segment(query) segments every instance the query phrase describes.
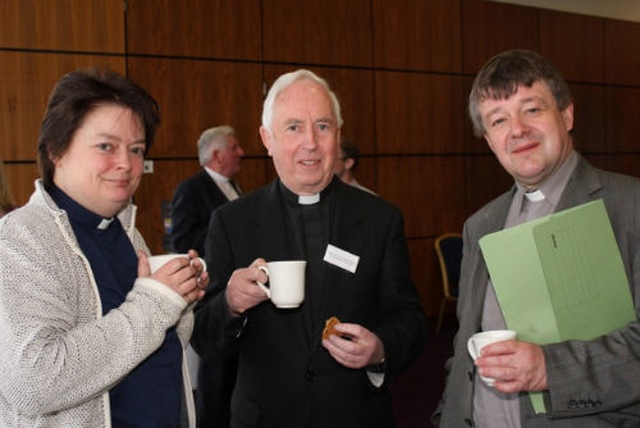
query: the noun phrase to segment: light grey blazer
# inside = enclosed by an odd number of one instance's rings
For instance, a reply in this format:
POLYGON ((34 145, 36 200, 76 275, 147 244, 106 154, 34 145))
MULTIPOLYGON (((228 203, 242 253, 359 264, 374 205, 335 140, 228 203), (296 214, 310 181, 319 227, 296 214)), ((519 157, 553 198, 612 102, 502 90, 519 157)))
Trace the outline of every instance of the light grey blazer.
MULTIPOLYGON (((522 427, 640 427, 640 325, 637 321, 640 315, 640 179, 596 169, 580 156, 578 163, 564 191, 557 207, 558 211, 597 199, 603 199, 615 234, 630 285, 636 311, 636 321, 623 328, 590 341, 569 341, 543 346, 546 364, 549 389, 544 395, 548 414, 534 415, 527 393, 520 394, 520 403, 522 427)), ((454 356, 446 362, 448 376, 443 396, 432 418, 433 422, 440 427, 472 427, 473 381, 475 368, 466 348, 467 339, 480 329, 483 304, 488 276, 487 270, 478 242, 482 236, 503 229, 515 189, 515 185, 511 190, 492 201, 467 220, 464 227, 464 244, 458 307, 459 330, 454 340, 454 356)))

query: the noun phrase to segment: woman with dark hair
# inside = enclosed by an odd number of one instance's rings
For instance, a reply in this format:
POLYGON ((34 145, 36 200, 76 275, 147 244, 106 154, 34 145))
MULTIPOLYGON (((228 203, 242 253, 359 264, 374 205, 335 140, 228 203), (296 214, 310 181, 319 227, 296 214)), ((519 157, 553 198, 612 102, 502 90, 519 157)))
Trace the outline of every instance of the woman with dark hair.
MULTIPOLYGON (((0 226, 0 426, 43 427, 180 427, 186 420, 193 427, 193 401, 183 353, 193 328, 192 304, 203 296, 209 278, 200 261, 175 258, 151 274, 147 258, 149 251, 135 224, 136 208, 130 202, 142 176, 144 156, 151 145, 159 119, 157 104, 142 88, 116 73, 70 72, 58 82, 49 99, 38 144, 38 160, 42 177, 27 204, 3 217, 0 226)), ((198 254, 192 250, 188 254, 193 260, 198 254)))

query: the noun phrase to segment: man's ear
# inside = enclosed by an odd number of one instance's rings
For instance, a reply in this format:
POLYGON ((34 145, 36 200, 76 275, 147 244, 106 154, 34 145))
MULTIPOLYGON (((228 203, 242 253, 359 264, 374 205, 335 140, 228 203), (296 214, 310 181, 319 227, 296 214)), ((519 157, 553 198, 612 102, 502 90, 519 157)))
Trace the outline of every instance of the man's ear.
POLYGON ((565 125, 567 131, 571 131, 573 129, 574 111, 574 105, 575 104, 571 103, 561 112, 562 117, 564 121, 565 125))
POLYGON ((271 147, 273 143, 271 134, 264 126, 260 126, 259 130, 262 142, 264 146, 267 150, 268 155, 272 157, 271 147))
POLYGON ((220 158, 219 153, 221 152, 217 149, 213 149, 211 153, 211 160, 213 163, 214 164, 220 164, 220 158))
POLYGON ((350 158, 348 158, 344 161, 345 169, 350 170, 351 170, 354 165, 355 162, 354 159, 350 158))

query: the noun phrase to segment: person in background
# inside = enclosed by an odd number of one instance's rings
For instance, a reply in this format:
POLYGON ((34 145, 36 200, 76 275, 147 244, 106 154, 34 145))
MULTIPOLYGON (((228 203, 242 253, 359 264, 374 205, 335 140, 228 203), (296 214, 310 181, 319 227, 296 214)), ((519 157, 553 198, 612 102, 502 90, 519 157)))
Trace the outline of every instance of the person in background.
POLYGON ((335 163, 335 174, 345 183, 375 195, 376 193, 358 183, 355 177, 355 173, 358 165, 359 157, 360 153, 357 147, 347 140, 343 140, 340 144, 339 149, 338 156, 335 163))
POLYGON ((13 202, 9 188, 8 182, 4 168, 3 163, 4 162, 0 162, 0 218, 6 214, 16 208, 13 202))
POLYGON ((426 333, 425 318, 410 274, 401 211, 385 201, 342 183, 334 174, 341 124, 340 105, 325 80, 305 69, 279 76, 265 99, 260 133, 263 143, 273 160, 278 178, 269 185, 215 210, 212 216, 205 245, 206 262, 212 265, 212 284, 196 309, 196 321, 192 345, 204 358, 237 351, 239 356, 237 377, 231 405, 231 426, 270 427, 274 426, 355 427, 395 425, 387 383, 421 352, 426 333), (293 309, 277 309, 255 281, 266 282, 267 277, 258 267, 277 260, 306 260, 304 303, 293 309), (335 326, 337 333, 321 339, 326 320, 333 316, 342 321, 335 326))
POLYGON ((475 364, 467 352, 467 341, 475 332, 505 328, 503 311, 497 298, 479 246, 479 239, 485 235, 537 218, 599 199, 604 201, 622 257, 634 301, 636 315, 640 314, 640 183, 638 179, 596 169, 574 150, 571 132, 574 121, 574 108, 571 94, 565 80, 546 59, 533 51, 513 50, 496 55, 484 65, 475 79, 469 99, 469 111, 477 136, 483 136, 503 167, 515 180, 514 186, 468 219, 465 224, 458 307, 459 329, 454 342, 454 356, 447 362, 448 378, 442 400, 432 419, 440 427, 594 427, 631 427, 640 424, 640 325, 636 320, 624 327, 588 341, 571 340, 541 345, 515 339, 485 346, 475 364), (542 391, 547 413, 534 414, 527 391, 542 391), (480 380, 480 375, 496 379, 492 388, 480 380))
MULTIPOLYGON (((232 127, 224 125, 205 130, 197 142, 199 161, 203 169, 193 176, 182 182, 176 189, 172 203, 172 227, 171 234, 175 251, 184 252, 190 248, 196 249, 201 256, 205 256, 204 243, 211 213, 220 206, 239 197, 241 193, 240 188, 231 180, 241 170, 241 159, 244 154, 232 127)), ((232 353, 223 357, 202 360, 189 348, 190 365, 197 369, 197 381, 196 386, 197 426, 209 428, 224 427, 229 425, 231 395, 235 381, 237 362, 237 356, 232 353)))
MULTIPOLYGON (((151 274, 148 260, 149 250, 135 226, 136 207, 130 201, 142 178, 144 155, 151 146, 159 119, 157 103, 141 87, 114 72, 72 71, 61 78, 51 93, 43 119, 38 144, 38 159, 41 176, 28 203, 5 216, 0 222, 0 406, 0 427, 165 427, 195 426, 193 398, 182 355, 193 327, 192 304, 202 297, 209 278, 200 262, 177 257, 151 274)), ((188 255, 194 259, 198 254, 192 250, 188 255)))
POLYGON ((171 234, 174 250, 179 253, 184 252, 190 248, 196 249, 201 256, 205 256, 203 245, 211 213, 216 208, 231 200, 238 198, 241 193, 240 188, 233 182, 233 178, 241 169, 241 158, 245 154, 235 135, 235 130, 230 126, 224 125, 204 130, 197 143, 199 162, 202 168, 199 172, 179 184, 175 191, 172 203, 172 223, 171 234))

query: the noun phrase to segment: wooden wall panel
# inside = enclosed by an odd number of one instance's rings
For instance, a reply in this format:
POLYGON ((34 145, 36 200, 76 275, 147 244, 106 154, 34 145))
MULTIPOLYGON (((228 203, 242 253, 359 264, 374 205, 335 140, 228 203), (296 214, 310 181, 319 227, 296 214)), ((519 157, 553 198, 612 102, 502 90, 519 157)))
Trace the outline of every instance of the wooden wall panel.
POLYGON ((245 63, 133 57, 129 59, 129 71, 131 78, 147 89, 156 99, 160 106, 162 123, 157 134, 152 157, 196 157, 196 142, 203 131, 209 127, 225 124, 233 125, 246 155, 264 155, 265 151, 259 139, 258 131, 260 120, 262 97, 262 83, 260 65, 245 63))
POLYGON ((434 247, 435 238, 418 238, 407 240, 410 260, 410 269, 411 277, 414 282, 427 317, 437 317, 441 298, 443 294, 439 266, 436 253, 434 247))
POLYGON ((604 39, 605 79, 606 83, 615 84, 640 85, 640 25, 637 23, 608 19, 604 21, 604 39))
POLYGON ((482 154, 493 154, 489 146, 484 137, 477 138, 471 131, 473 125, 469 125, 468 133, 465 133, 465 153, 482 154))
POLYGON ((123 0, 59 0, 55 1, 33 0, 2 0, 0 4, 0 47, 46 50, 58 50, 92 52, 124 53, 124 19, 123 0))
POLYGON ((355 172, 355 176, 358 182, 365 187, 377 193, 378 191, 377 179, 376 162, 375 157, 360 157, 357 168, 355 172))
POLYGON ((234 125, 247 156, 236 179, 247 193, 276 178, 274 167, 258 137, 264 91, 281 72, 308 67, 327 79, 340 98, 345 124, 341 133, 358 145, 363 155, 357 174, 359 181, 403 209, 413 277, 428 315, 435 316, 441 295, 441 284, 432 242, 439 233, 461 230, 465 218, 513 185, 513 179, 505 172, 483 140, 473 137, 465 106, 474 75, 489 58, 505 49, 522 48, 537 50, 550 59, 566 77, 574 94, 576 111, 574 138, 577 146, 597 167, 640 176, 640 28, 639 24, 479 0, 328 0, 324 2, 302 2, 295 0, 195 0, 184 2, 169 0, 0 0, 0 158, 8 161, 6 168, 17 203, 26 203, 37 175, 35 146, 44 107, 52 87, 64 72, 92 65, 107 66, 128 75, 158 99, 163 121, 150 154, 156 172, 145 176, 135 198, 139 208, 139 225, 153 252, 161 253, 164 230, 160 209, 162 200, 170 200, 177 184, 199 169, 195 143, 203 129, 224 123, 234 125))
POLYGON ((414 154, 435 153, 457 153, 463 150, 462 134, 464 113, 464 97, 462 93, 462 79, 458 76, 378 71, 375 76, 376 94, 376 132, 378 143, 378 153, 414 154))
POLYGON ((37 165, 34 163, 26 163, 8 164, 6 163, 3 165, 13 202, 17 205, 23 205, 27 203, 31 195, 35 189, 34 182, 39 176, 37 165))
POLYGON ((379 158, 377 162, 378 186, 380 196, 400 207, 403 212, 405 221, 405 232, 407 237, 425 237, 438 235, 446 231, 460 230, 465 216, 464 207, 464 193, 456 189, 463 189, 464 183, 464 168, 462 156, 395 156, 379 158))
POLYGON ((463 187, 465 190, 465 195, 466 217, 468 217, 493 199, 508 190, 513 184, 513 179, 503 168, 495 156, 492 154, 488 155, 465 156, 465 174, 463 187))
MULTIPOLYGON (((362 153, 375 153, 374 119, 373 100, 373 76, 372 71, 340 68, 306 67, 307 68, 326 80, 335 93, 340 103, 344 124, 341 132, 344 137, 352 140, 358 147, 362 153)), ((301 67, 287 66, 265 65, 265 79, 267 92, 278 77, 282 74, 294 71, 301 67)), ((262 104, 260 104, 260 115, 262 111, 262 104)))
POLYGON ((604 19, 595 17, 547 10, 538 11, 539 19, 540 53, 550 60, 567 81, 584 82, 604 82, 604 19))
POLYGON ((90 67, 109 68, 125 74, 125 61, 123 57, 40 53, 12 51, 0 51, 0 158, 6 161, 25 160, 35 160, 37 142, 42 118, 49 95, 55 84, 65 73, 81 68, 85 69, 90 67))
POLYGON ((242 170, 233 178, 241 187, 244 194, 249 193, 267 184, 272 181, 268 173, 269 165, 272 165, 272 160, 268 157, 261 157, 257 158, 245 158, 242 162, 242 170))
POLYGON ((526 7, 509 5, 482 0, 462 0, 462 34, 463 72, 476 74, 483 64, 493 56, 507 49, 527 49, 538 50, 538 14, 537 9, 526 7))
POLYGON ((640 177, 640 157, 636 154, 605 154, 607 155, 599 154, 596 155, 592 154, 588 154, 584 157, 595 166, 605 170, 636 177, 640 177))
POLYGON ((612 148, 607 145, 605 139, 605 89, 602 85, 582 84, 569 84, 574 100, 574 128, 572 132, 572 136, 575 149, 581 152, 596 152, 611 151, 612 148))
POLYGON ((161 0, 128 0, 127 22, 128 46, 129 53, 138 53, 198 57, 211 57, 215 58, 261 60, 261 22, 259 3, 254 0, 191 0, 187 1, 161 0))
POLYGON ((375 67, 450 72, 461 72, 461 25, 460 0, 373 0, 373 37, 375 67))
POLYGON ((637 87, 618 87, 608 86, 605 91, 606 97, 605 111, 606 123, 606 142, 607 152, 611 153, 620 152, 635 152, 640 158, 640 89, 637 87))
POLYGON ((371 20, 371 0, 326 0, 321 2, 292 0, 263 0, 264 57, 266 61, 354 66, 372 66, 371 20))

